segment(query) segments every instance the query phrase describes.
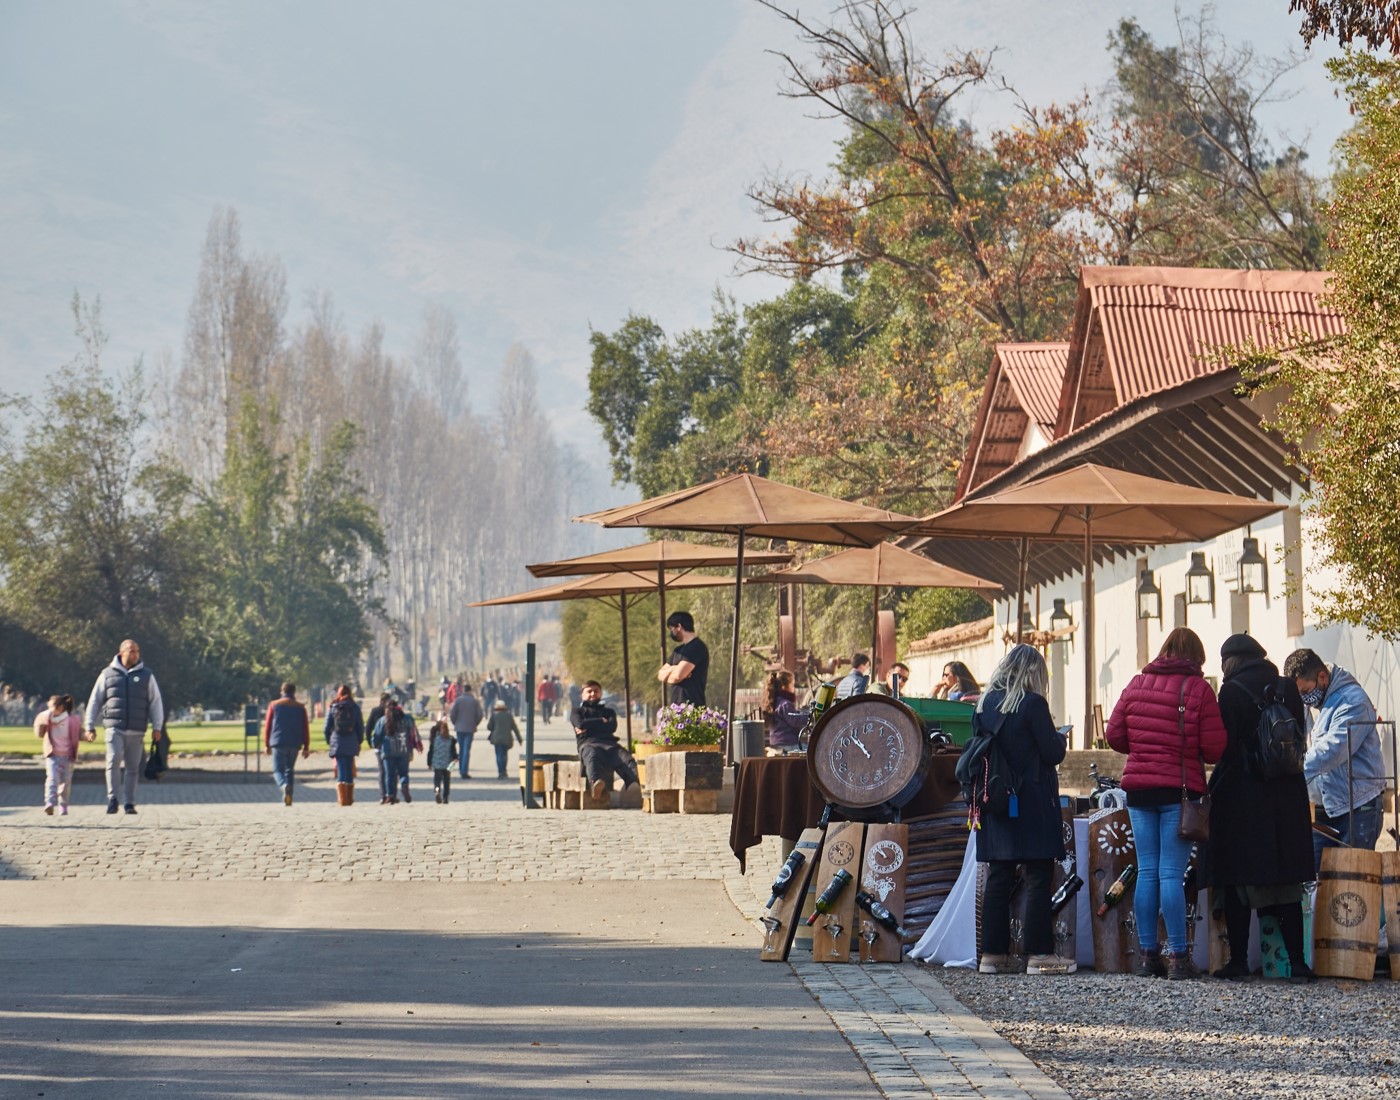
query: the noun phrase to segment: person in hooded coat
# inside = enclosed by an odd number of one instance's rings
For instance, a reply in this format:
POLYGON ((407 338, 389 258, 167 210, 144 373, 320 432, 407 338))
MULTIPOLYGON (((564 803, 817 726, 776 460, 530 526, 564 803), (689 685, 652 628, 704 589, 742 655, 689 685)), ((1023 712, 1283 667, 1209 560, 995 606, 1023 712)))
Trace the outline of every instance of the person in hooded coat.
POLYGON ((1199 882, 1212 888, 1213 905, 1223 910, 1231 959, 1213 976, 1240 981, 1249 975, 1248 944, 1252 909, 1278 920, 1295 982, 1312 980, 1312 971, 1305 965, 1301 903, 1304 883, 1315 877, 1307 784, 1303 774, 1267 779, 1248 770, 1243 750, 1256 738, 1264 690, 1272 685, 1301 729, 1304 725, 1304 706, 1293 679, 1282 677, 1258 641, 1243 633, 1228 637, 1221 650, 1223 678, 1218 700, 1228 740, 1226 748, 1210 779, 1211 836, 1199 855, 1199 882))
POLYGON ((973 717, 974 733, 993 732, 1010 769, 1019 779, 1016 816, 983 815, 976 836, 976 858, 988 866, 982 913, 982 950, 979 973, 999 973, 1007 966, 1010 941, 1010 906, 1018 864, 1023 864, 1027 906, 1024 934, 1028 974, 1067 974, 1076 971, 1075 960, 1062 958, 1055 952, 1050 901, 1054 862, 1065 857, 1057 769, 1066 754, 1066 738, 1056 729, 1045 695, 1049 679, 1044 659, 1036 648, 1019 643, 1008 652, 991 676, 973 717))

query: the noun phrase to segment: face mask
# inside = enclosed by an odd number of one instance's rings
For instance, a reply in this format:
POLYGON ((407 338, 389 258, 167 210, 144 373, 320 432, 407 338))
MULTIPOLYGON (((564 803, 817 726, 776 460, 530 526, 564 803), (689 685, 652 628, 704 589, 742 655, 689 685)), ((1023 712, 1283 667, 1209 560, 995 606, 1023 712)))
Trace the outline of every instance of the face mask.
POLYGON ((1312 690, 1301 695, 1302 702, 1309 707, 1317 707, 1321 702, 1325 694, 1325 689, 1319 685, 1312 690))

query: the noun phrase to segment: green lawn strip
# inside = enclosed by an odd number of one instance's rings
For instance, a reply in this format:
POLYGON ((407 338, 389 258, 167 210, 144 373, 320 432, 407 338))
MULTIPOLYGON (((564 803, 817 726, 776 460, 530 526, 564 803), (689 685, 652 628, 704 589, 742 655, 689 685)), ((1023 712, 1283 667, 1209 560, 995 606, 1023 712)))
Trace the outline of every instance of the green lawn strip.
MULTIPOLYGON (((244 747, 243 725, 241 721, 207 722, 200 725, 188 724, 175 724, 168 727, 171 740, 171 752, 211 752, 217 750, 241 753, 244 747)), ((0 756, 42 756, 42 742, 34 733, 32 727, 11 727, 0 727, 0 756)), ((84 742, 80 748, 80 755, 91 753, 100 754, 104 752, 104 735, 99 730, 97 742, 84 742)), ((319 731, 313 728, 312 750, 325 747, 317 745, 319 731)))

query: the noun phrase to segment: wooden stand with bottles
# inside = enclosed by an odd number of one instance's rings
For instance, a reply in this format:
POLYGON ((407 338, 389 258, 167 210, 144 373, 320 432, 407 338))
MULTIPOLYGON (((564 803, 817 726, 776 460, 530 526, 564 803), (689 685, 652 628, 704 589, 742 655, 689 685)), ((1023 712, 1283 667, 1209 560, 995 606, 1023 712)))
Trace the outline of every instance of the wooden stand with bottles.
POLYGON ((818 873, 816 886, 819 891, 825 891, 832 882, 838 871, 845 871, 852 879, 836 897, 829 912, 815 914, 813 944, 813 961, 824 963, 844 963, 850 961, 856 913, 855 893, 857 888, 855 880, 861 868, 863 840, 866 826, 858 822, 839 822, 829 825, 818 873))
POLYGON ((805 855, 804 863, 793 876, 785 892, 761 917, 765 930, 765 939, 760 955, 761 961, 786 961, 791 950, 800 914, 809 885, 818 865, 822 848, 823 830, 817 826, 804 830, 793 848, 805 855))
POLYGON ((1090 817, 1088 825, 1089 873, 1084 892, 1084 904, 1090 905, 1095 968, 1098 973, 1130 973, 1133 969, 1137 943, 1133 906, 1133 885, 1128 885, 1119 899, 1101 917, 1097 912, 1110 888, 1136 860, 1136 852, 1127 809, 1102 810, 1090 817))
MULTIPOLYGON (((904 897, 908 858, 908 826, 901 824, 871 824, 865 829, 864 850, 858 882, 860 891, 882 905, 899 925, 903 923, 904 897)), ((899 935, 858 905, 855 917, 860 963, 902 963, 904 942, 899 935)))

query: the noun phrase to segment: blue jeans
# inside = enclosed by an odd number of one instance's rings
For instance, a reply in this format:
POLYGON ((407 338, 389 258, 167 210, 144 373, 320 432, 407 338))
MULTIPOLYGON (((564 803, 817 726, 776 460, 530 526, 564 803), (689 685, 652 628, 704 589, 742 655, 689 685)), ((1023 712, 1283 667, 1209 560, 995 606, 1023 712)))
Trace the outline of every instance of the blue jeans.
POLYGON ((408 781, 408 770, 409 760, 407 756, 394 756, 384 755, 382 759, 382 769, 384 793, 387 797, 397 799, 399 792, 400 785, 406 786, 408 781))
POLYGON ((294 771, 297 758, 302 749, 302 745, 273 745, 272 750, 272 771, 274 780, 280 788, 285 788, 289 794, 292 790, 294 782, 294 771))
POLYGON ((341 783, 353 783, 355 778, 354 771, 354 764, 355 758, 351 756, 337 756, 333 758, 336 770, 336 782, 341 783))
MULTIPOLYGON (((1374 849, 1382 828, 1383 814, 1380 795, 1370 801, 1354 808, 1350 813, 1329 817, 1320 806, 1315 808, 1315 818, 1318 823, 1330 826, 1340 834, 1343 842, 1357 848, 1368 850, 1374 849)), ((1320 872, 1321 854, 1325 848, 1339 846, 1335 842, 1315 832, 1312 836, 1316 869, 1320 872)))
POLYGON ((506 774, 508 755, 511 747, 507 745, 493 745, 495 752, 498 774, 498 778, 505 778, 506 774))
POLYGON ((459 731, 456 736, 458 747, 459 761, 459 776, 464 779, 469 778, 469 756, 474 736, 474 732, 463 733, 459 731))
POLYGON ((1159 910, 1165 922, 1170 952, 1181 955, 1187 948, 1186 907, 1183 881, 1193 842, 1179 838, 1180 808, 1179 801, 1163 807, 1128 807, 1136 847, 1138 870, 1134 900, 1134 908, 1139 944, 1146 951, 1157 951, 1157 921, 1159 910))

